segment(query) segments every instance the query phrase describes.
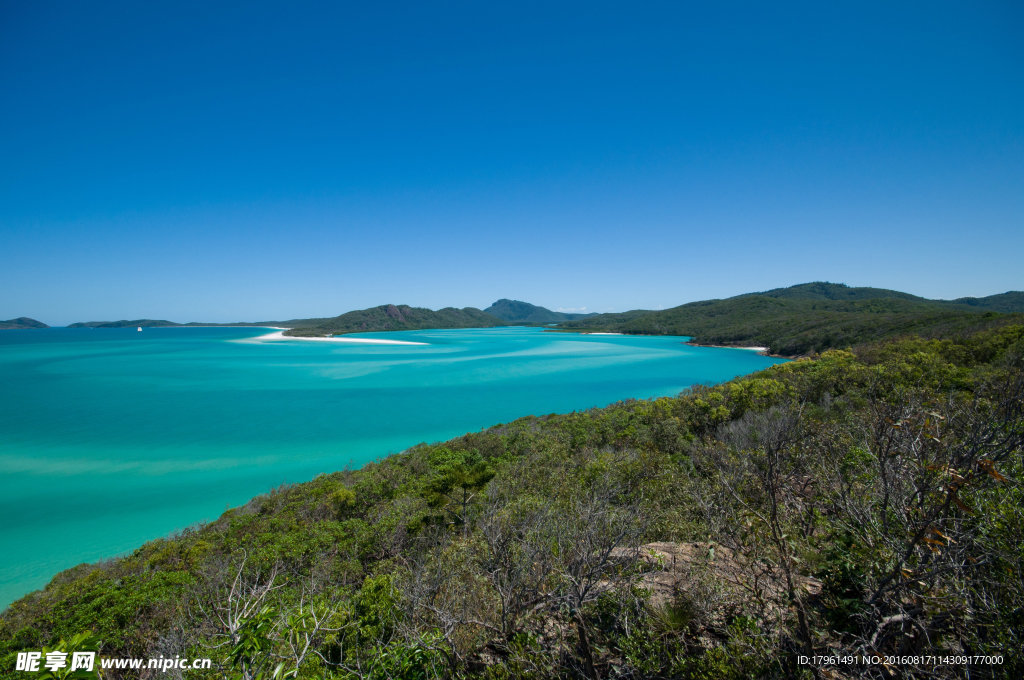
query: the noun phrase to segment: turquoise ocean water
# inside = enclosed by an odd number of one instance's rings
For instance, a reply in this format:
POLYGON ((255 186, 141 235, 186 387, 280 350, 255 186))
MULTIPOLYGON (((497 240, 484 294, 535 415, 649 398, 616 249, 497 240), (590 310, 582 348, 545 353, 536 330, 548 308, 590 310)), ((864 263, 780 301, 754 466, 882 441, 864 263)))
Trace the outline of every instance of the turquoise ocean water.
POLYGON ((307 341, 267 342, 254 340, 268 329, 242 328, 58 329, 0 331, 0 607, 43 585, 61 569, 127 552, 145 542, 207 519, 283 483, 307 481, 318 474, 368 462, 420 442, 441 440, 519 417, 584 409, 625 399, 674 395, 692 384, 720 382, 779 362, 747 350, 699 348, 683 344, 684 338, 549 333, 537 328, 445 330, 356 335, 427 343, 418 345, 363 345, 307 341))

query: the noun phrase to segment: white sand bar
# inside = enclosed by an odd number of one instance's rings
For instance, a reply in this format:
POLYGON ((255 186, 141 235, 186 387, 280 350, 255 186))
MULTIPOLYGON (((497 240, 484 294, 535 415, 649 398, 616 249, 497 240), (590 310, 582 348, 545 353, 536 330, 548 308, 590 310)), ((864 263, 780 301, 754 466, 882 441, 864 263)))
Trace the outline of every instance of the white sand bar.
POLYGON ((285 336, 283 330, 279 330, 275 332, 249 339, 253 341, 271 342, 276 341, 302 341, 325 342, 357 344, 396 345, 426 345, 430 343, 396 340, 342 337, 315 337, 285 336))
POLYGON ((730 345, 706 344, 689 342, 685 344, 697 347, 719 348, 745 350, 766 353, 771 349, 769 347, 755 346, 740 346, 730 345))

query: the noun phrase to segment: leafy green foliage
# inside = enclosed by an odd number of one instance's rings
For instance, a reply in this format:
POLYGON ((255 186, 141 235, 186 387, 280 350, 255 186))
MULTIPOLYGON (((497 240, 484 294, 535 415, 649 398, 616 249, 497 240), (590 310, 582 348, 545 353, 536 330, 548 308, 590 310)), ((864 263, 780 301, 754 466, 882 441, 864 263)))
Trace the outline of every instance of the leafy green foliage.
POLYGON ((230 651, 229 658, 232 667, 245 673, 247 669, 270 655, 274 646, 271 637, 276 626, 276 612, 271 606, 267 605, 251 616, 243 620, 237 631, 237 641, 230 651))

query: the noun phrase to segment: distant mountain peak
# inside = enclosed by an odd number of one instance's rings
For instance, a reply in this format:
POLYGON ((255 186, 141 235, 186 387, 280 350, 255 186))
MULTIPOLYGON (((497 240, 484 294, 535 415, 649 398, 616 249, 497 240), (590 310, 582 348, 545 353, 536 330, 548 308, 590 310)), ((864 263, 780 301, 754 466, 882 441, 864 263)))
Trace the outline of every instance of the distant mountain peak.
POLYGON ((489 314, 510 323, 557 323, 579 319, 590 315, 588 314, 556 312, 546 308, 521 301, 503 298, 496 301, 484 311, 489 314))
POLYGON ((923 300, 923 298, 899 291, 869 287, 852 287, 844 283, 835 283, 824 281, 815 281, 745 295, 758 295, 775 298, 832 300, 858 300, 888 298, 911 300, 923 300))
POLYGON ((386 315, 397 322, 404 323, 405 319, 400 308, 392 304, 387 304, 384 310, 386 315))

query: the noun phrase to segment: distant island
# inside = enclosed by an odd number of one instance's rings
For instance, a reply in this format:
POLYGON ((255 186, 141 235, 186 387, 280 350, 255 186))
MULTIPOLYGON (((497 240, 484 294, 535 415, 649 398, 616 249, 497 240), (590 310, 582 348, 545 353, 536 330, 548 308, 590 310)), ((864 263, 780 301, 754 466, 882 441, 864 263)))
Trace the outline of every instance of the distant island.
POLYGON ((135 327, 156 327, 179 326, 184 325, 164 320, 142 319, 136 320, 102 321, 81 322, 70 324, 67 328, 112 328, 135 327))
POLYGON ((0 329, 20 329, 43 328, 48 328, 49 326, 41 322, 31 318, 25 317, 20 317, 12 319, 0 321, 0 329))
POLYGON ((146 328, 169 327, 194 327, 201 326, 230 327, 257 327, 280 326, 288 327, 314 321, 322 321, 318 319, 305 319, 285 321, 237 322, 220 323, 214 322, 196 322, 180 323, 166 320, 146 319, 137 319, 135 320, 101 321, 78 322, 69 324, 67 328, 120 328, 141 327, 146 328))
POLYGON ((355 332, 369 332, 447 328, 483 328, 507 325, 532 325, 551 324, 584 318, 590 315, 555 312, 544 307, 516 300, 500 299, 484 310, 469 307, 460 309, 449 307, 434 311, 424 308, 390 304, 351 312, 328 319, 300 321, 284 333, 291 336, 324 336, 355 332))
POLYGON ((424 308, 388 304, 367 309, 349 312, 332 318, 323 320, 316 325, 300 326, 289 329, 284 334, 294 336, 320 337, 345 333, 444 328, 480 328, 507 325, 503 321, 476 308, 469 307, 460 309, 449 307, 434 311, 424 308))

